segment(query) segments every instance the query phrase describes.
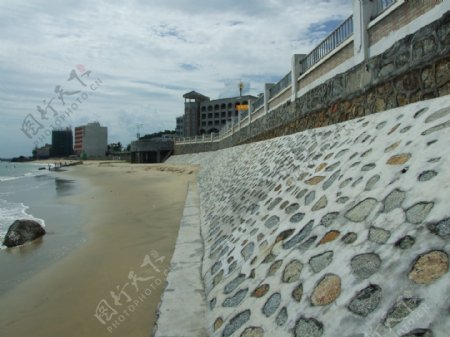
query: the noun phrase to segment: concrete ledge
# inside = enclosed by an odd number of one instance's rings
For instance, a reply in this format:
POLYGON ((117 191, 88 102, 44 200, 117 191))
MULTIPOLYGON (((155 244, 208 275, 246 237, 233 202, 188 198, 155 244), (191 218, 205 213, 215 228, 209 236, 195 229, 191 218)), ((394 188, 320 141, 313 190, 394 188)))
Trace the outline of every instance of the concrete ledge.
POLYGON ((157 337, 198 337, 207 336, 205 313, 206 306, 203 283, 201 277, 201 270, 203 251, 203 243, 200 232, 200 217, 199 198, 197 184, 190 184, 189 187, 174 253, 171 263, 170 271, 167 277, 167 285, 162 297, 158 318, 153 331, 152 336, 157 337))

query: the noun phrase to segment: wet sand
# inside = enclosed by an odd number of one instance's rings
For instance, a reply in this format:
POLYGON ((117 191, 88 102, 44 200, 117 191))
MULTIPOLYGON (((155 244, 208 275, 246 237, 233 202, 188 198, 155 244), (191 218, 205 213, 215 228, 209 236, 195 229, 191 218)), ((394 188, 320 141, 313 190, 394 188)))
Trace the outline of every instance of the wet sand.
POLYGON ((86 222, 82 227, 88 241, 73 252, 14 288, 0 299, 0 329, 2 337, 32 336, 149 336, 154 323, 156 311, 164 285, 165 276, 174 248, 189 181, 194 181, 196 168, 159 165, 135 165, 116 163, 85 162, 82 166, 71 168, 69 172, 61 174, 74 179, 87 179, 91 186, 69 202, 81 204, 86 222))

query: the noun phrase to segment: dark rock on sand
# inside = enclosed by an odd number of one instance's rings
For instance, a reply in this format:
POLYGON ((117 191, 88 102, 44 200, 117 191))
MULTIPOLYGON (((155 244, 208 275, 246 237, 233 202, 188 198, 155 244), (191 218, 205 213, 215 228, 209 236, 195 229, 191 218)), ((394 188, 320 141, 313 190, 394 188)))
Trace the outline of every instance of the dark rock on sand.
POLYGON ((36 221, 23 219, 24 220, 17 220, 10 226, 4 239, 3 245, 10 247, 14 247, 36 239, 42 236, 46 233, 44 228, 36 221))

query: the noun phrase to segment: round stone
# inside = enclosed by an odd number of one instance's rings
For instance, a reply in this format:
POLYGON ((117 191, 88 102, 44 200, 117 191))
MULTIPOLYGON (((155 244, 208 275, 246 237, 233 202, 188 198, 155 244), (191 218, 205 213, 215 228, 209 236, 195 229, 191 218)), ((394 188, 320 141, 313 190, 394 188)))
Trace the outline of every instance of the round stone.
POLYGON ((352 258, 351 263, 352 272, 360 279, 366 279, 378 271, 381 265, 381 260, 377 254, 373 253, 367 253, 361 254, 356 256, 352 258))
POLYGON ((318 184, 325 179, 325 176, 315 176, 305 181, 306 184, 311 185, 316 185, 318 184))
POLYGON ((288 318, 287 308, 285 307, 283 307, 279 312, 277 316, 275 321, 278 326, 283 326, 286 322, 288 318))
POLYGON ((409 153, 402 153, 404 154, 395 155, 389 158, 387 162, 387 164, 392 165, 401 165, 405 163, 411 158, 411 154, 409 153))
POLYGON ((428 284, 432 283, 444 275, 448 270, 449 265, 448 256, 445 252, 436 250, 424 254, 419 256, 414 263, 409 274, 409 279, 418 284, 428 284))
POLYGON ((319 306, 326 305, 333 302, 341 293, 341 279, 336 275, 332 274, 328 274, 323 277, 314 288, 311 298, 312 305, 319 306))
POLYGON ((270 229, 279 224, 280 218, 278 216, 274 215, 272 215, 272 216, 268 218, 264 224, 266 227, 270 229))
POLYGON ((358 292, 353 298, 347 308, 352 312, 358 315, 366 317, 370 313, 374 311, 378 306, 380 302, 382 293, 382 289, 377 285, 372 284, 358 292))
POLYGON ((297 321, 294 328, 294 333, 295 337, 318 337, 322 336, 323 332, 323 324, 315 319, 313 318, 300 317, 297 321))
POLYGON ((295 230, 296 229, 290 229, 282 232, 278 235, 275 241, 275 243, 277 243, 281 241, 283 241, 292 235, 295 230))
POLYGON ((300 261, 296 260, 292 260, 294 261, 289 262, 283 271, 282 282, 287 283, 291 283, 297 281, 299 278, 303 265, 300 261))
POLYGON ((216 298, 212 298, 214 299, 210 300, 209 305, 210 309, 212 310, 214 309, 217 302, 217 299, 216 298))
POLYGON ((402 298, 397 301, 388 311, 386 315, 383 320, 383 325, 391 329, 398 324, 418 307, 422 301, 421 299, 417 298, 402 298))
POLYGON ((247 287, 246 289, 242 289, 240 290, 233 296, 225 299, 222 305, 224 307, 235 307, 241 303, 248 291, 247 287))
POLYGON ((421 224, 425 219, 428 215, 433 207, 434 207, 434 203, 432 202, 419 202, 406 210, 406 219, 409 223, 416 224, 421 224))
POLYGON ((340 173, 340 170, 338 170, 332 174, 324 183, 323 186, 323 190, 325 190, 329 188, 334 182, 338 177, 340 173))
POLYGON ((300 302, 303 294, 303 285, 301 282, 300 284, 296 286, 293 290, 291 294, 292 298, 297 302, 300 302))
POLYGON ((300 207, 298 203, 292 203, 294 204, 290 204, 285 210, 285 211, 287 214, 291 214, 295 212, 300 207))
POLYGON ((213 325, 214 327, 214 331, 217 331, 223 324, 223 319, 220 317, 218 317, 215 321, 213 325))
POLYGON ((299 222, 304 218, 305 214, 300 212, 297 213, 291 216, 290 221, 291 223, 295 223, 299 222))
POLYGON ((365 189, 367 191, 369 191, 373 189, 376 184, 380 179, 380 177, 379 175, 375 175, 371 177, 366 184, 365 189))
POLYGON ((367 198, 359 203, 348 211, 346 212, 345 217, 350 220, 354 222, 361 222, 365 220, 376 205, 377 204, 377 200, 373 198, 367 198))
POLYGON ((276 260, 278 261, 273 262, 271 266, 269 268, 267 274, 267 276, 271 276, 275 274, 281 266, 283 262, 282 260, 276 260))
POLYGON ((228 294, 234 291, 245 279, 245 274, 241 274, 227 284, 224 288, 224 293, 227 294, 228 294))
POLYGON ((425 123, 429 123, 441 118, 442 118, 450 114, 450 108, 447 107, 439 110, 435 112, 430 115, 425 119, 425 123))
POLYGON ((365 165, 361 168, 361 171, 369 171, 375 168, 376 166, 376 164, 374 163, 370 163, 365 165))
POLYGON ((340 232, 336 230, 332 230, 332 231, 327 232, 322 238, 319 242, 319 245, 327 243, 335 240, 340 234, 340 232))
POLYGON ((341 241, 345 243, 346 244, 350 244, 357 240, 357 234, 353 232, 349 232, 342 237, 341 241))
POLYGON ((407 249, 411 248, 414 244, 415 242, 415 238, 411 236, 407 235, 403 237, 396 241, 395 246, 401 249, 407 249))
POLYGON ((258 327, 247 327, 240 336, 241 337, 263 337, 264 335, 264 331, 262 328, 258 327))
POLYGON ((385 148, 384 152, 386 153, 390 152, 396 148, 400 145, 401 141, 398 141, 385 148))
POLYGON ((389 212, 401 206, 406 196, 405 192, 398 189, 395 189, 387 195, 384 201, 384 212, 388 213, 389 212))
POLYGON ((279 293, 275 293, 271 295, 266 302, 263 307, 262 310, 265 316, 268 317, 272 315, 278 308, 281 302, 281 296, 279 293))
POLYGON ((445 239, 450 237, 450 218, 447 218, 442 220, 437 223, 432 223, 428 225, 428 229, 433 233, 440 236, 445 239))
POLYGON ((252 292, 251 296, 254 297, 259 298, 263 296, 269 291, 270 287, 270 285, 268 284, 264 284, 258 287, 252 292))
POLYGON ((249 309, 246 310, 237 314, 232 318, 230 320, 226 326, 225 327, 222 334, 223 337, 228 337, 230 336, 236 331, 240 328, 250 319, 251 313, 249 309))
POLYGON ((421 182, 430 180, 435 177, 438 173, 437 172, 432 170, 428 170, 421 173, 420 174, 418 177, 418 181, 422 181, 421 182))
POLYGON ((249 242, 241 251, 241 255, 243 256, 244 260, 248 260, 251 256, 253 253, 255 245, 253 242, 249 242))
POLYGON ((312 257, 309 261, 309 263, 314 272, 317 273, 324 269, 325 268, 331 263, 333 259, 333 255, 334 255, 332 251, 328 251, 321 254, 312 257))
POLYGON ((326 207, 328 203, 327 197, 324 194, 314 205, 311 209, 312 211, 316 211, 322 209, 326 207))
POLYGON ((402 337, 434 337, 434 335, 432 331, 428 329, 415 329, 401 336, 402 337))
POLYGON ((369 230, 369 235, 368 239, 373 242, 380 244, 383 244, 387 242, 390 237, 391 233, 390 231, 380 228, 372 226, 369 230))
POLYGON ((315 191, 312 191, 308 193, 305 197, 305 204, 306 206, 310 204, 313 200, 314 202, 315 196, 315 191))
POLYGON ((324 215, 321 220, 321 225, 327 227, 331 226, 338 216, 340 214, 337 212, 331 212, 324 215))
POLYGON ((311 232, 314 224, 314 220, 310 220, 301 230, 288 241, 283 243, 282 247, 285 249, 289 249, 291 248, 305 239, 311 232))

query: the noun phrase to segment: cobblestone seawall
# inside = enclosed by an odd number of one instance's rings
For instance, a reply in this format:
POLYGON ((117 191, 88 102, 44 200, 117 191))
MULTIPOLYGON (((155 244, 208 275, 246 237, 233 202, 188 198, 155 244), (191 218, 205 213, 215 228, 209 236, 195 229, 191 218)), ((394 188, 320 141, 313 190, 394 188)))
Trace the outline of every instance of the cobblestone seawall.
POLYGON ((435 22, 400 40, 382 54, 376 56, 344 73, 338 75, 304 94, 293 102, 288 102, 254 121, 221 142, 175 145, 175 154, 192 153, 217 150, 245 143, 253 142, 290 134, 308 129, 334 124, 422 100, 446 95, 450 93, 450 11, 435 22))
POLYGON ((445 96, 345 122, 256 143, 247 144, 213 152, 171 157, 170 163, 201 164, 198 181, 201 213, 201 229, 204 245, 202 271, 207 309, 207 325, 211 336, 259 337, 264 336, 329 337, 397 336, 408 337, 446 337, 450 328, 450 275, 449 271, 450 229, 450 96, 445 96))

